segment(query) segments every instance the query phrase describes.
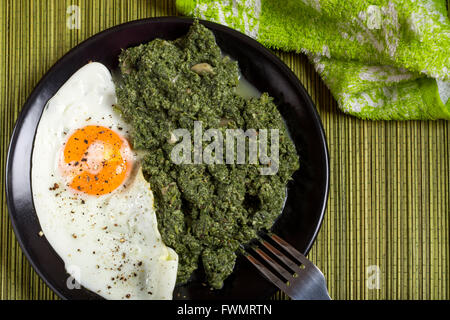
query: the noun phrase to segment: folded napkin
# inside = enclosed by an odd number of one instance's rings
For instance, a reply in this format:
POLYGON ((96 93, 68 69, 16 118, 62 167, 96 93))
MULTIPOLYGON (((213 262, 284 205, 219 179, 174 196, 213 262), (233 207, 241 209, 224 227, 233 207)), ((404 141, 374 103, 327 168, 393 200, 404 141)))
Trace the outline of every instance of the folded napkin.
POLYGON ((306 53, 337 101, 342 111, 360 118, 376 120, 450 119, 450 22, 448 18, 445 0, 299 0, 234 0, 220 1, 198 0, 176 0, 177 9, 182 14, 223 24, 240 31, 257 40, 267 47, 306 53))

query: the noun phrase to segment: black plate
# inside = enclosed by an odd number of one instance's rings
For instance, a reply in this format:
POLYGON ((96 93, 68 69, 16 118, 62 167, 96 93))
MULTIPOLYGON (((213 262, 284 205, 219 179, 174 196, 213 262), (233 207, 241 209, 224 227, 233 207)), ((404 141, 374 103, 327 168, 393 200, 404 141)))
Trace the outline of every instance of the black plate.
MULTIPOLYGON (((123 49, 159 38, 172 40, 186 34, 193 20, 187 18, 169 17, 140 20, 120 25, 102 32, 88 39, 73 49, 56 63, 38 84, 25 104, 14 129, 9 149, 6 180, 7 202, 12 223, 16 236, 25 254, 38 274, 63 299, 96 299, 101 298, 85 288, 69 290, 66 285, 68 275, 61 260, 44 237, 39 237, 38 233, 41 229, 34 208, 31 187, 31 159, 34 137, 45 104, 69 78, 76 71, 91 60, 102 63, 112 70, 117 69, 119 52, 123 49)), ((310 98, 300 82, 287 66, 268 50, 254 40, 245 35, 224 26, 202 20, 202 23, 214 32, 218 44, 223 51, 238 61, 243 75, 262 92, 268 92, 275 100, 291 134, 301 159, 301 169, 294 174, 293 180, 288 186, 288 195, 283 212, 272 230, 305 254, 309 251, 316 237, 322 221, 326 205, 329 181, 329 167, 326 141, 320 119, 310 98)), ((258 299, 267 298, 276 292, 276 288, 263 278, 242 256, 237 262, 234 272, 225 282, 223 289, 213 291, 197 282, 175 288, 174 298, 198 299, 219 299, 223 298, 246 299, 258 299)))

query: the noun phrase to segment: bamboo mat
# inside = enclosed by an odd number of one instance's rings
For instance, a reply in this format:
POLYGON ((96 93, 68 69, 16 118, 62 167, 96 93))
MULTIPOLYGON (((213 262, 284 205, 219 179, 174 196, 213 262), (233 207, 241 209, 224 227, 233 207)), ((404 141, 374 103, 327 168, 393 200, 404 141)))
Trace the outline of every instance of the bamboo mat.
MULTIPOLYGON (((326 276, 331 297, 335 299, 450 299, 450 271, 449 234, 450 192, 449 121, 375 122, 358 120, 340 113, 330 93, 303 55, 275 52, 294 71, 313 99, 321 116, 328 140, 331 163, 331 182, 327 212, 318 238, 309 256, 323 271, 326 276), (379 282, 373 281, 377 273, 379 282)), ((45 72, 67 51, 83 40, 107 28, 128 21, 146 17, 177 15, 173 1, 53 0, 2 0, 0 8, 0 125, 1 233, 0 299, 57 299, 56 295, 48 288, 32 269, 23 254, 14 236, 7 212, 4 185, 7 148, 14 124, 26 99, 45 72), (67 10, 70 5, 78 5, 81 12, 81 29, 68 29, 66 25, 68 16, 67 10)), ((274 299, 285 299, 285 295, 277 294, 274 299)))

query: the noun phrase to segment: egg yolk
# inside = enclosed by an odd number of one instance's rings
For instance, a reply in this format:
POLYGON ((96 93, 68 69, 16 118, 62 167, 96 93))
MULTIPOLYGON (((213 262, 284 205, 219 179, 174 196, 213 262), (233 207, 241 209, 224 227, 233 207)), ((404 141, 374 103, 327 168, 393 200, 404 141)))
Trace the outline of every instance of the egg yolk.
POLYGON ((68 180, 68 185, 73 189, 91 195, 103 195, 111 192, 123 184, 127 177, 132 167, 132 154, 131 149, 127 141, 114 131, 102 126, 89 125, 75 131, 68 139, 64 147, 61 164, 63 174, 68 180))

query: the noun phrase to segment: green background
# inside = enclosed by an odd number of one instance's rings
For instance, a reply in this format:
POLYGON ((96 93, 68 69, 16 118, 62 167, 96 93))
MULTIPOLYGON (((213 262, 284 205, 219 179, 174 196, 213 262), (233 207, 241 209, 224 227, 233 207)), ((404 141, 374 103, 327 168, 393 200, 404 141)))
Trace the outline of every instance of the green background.
MULTIPOLYGON (((304 55, 274 51, 294 71, 311 96, 321 116, 328 141, 331 164, 331 179, 328 205, 323 225, 309 257, 325 273, 331 297, 335 299, 450 299, 449 215, 450 211, 450 145, 448 121, 375 122, 359 120, 341 113, 330 93, 304 55), (379 266, 379 289, 370 289, 367 284, 370 266, 379 266)), ((77 44, 102 30, 127 21, 149 17, 177 15, 174 2, 169 0, 151 1, 147 0, 131 1, 95 0, 64 1, 60 0, 0 0, 0 167, 1 193, 0 299, 57 299, 55 295, 34 272, 16 241, 7 212, 4 185, 7 149, 14 124, 26 99, 39 80, 56 61, 77 44), (69 30, 66 25, 69 15, 66 8, 71 5, 78 5, 81 11, 80 29, 69 30)), ((273 298, 284 299, 284 295, 278 294, 273 298)))

